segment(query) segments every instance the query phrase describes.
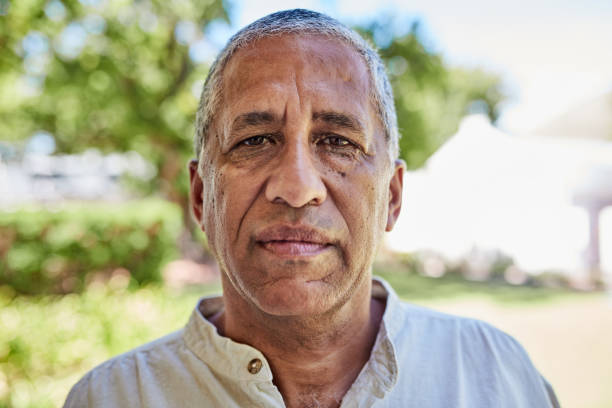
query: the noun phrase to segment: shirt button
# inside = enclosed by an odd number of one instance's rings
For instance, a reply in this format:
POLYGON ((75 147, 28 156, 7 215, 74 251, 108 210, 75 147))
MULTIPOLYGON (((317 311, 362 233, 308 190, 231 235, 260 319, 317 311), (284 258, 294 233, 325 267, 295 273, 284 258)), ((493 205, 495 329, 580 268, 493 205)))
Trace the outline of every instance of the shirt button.
POLYGON ((261 360, 257 358, 255 358, 250 361, 247 366, 248 371, 252 374, 257 374, 261 369, 263 365, 261 360))

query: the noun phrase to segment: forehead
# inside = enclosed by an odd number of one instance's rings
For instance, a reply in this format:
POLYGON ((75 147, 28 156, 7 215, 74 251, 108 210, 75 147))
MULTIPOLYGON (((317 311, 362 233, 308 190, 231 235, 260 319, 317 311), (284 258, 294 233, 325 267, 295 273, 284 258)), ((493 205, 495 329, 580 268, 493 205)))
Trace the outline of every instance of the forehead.
POLYGON ((223 74, 223 85, 222 110, 229 111, 252 109, 267 111, 277 109, 290 98, 292 91, 301 98, 300 103, 312 110, 347 110, 354 114, 364 117, 372 114, 370 99, 370 78, 368 69, 362 56, 352 47, 337 40, 310 34, 286 34, 257 40, 236 52, 225 68, 223 74))
POLYGON ((224 77, 239 75, 245 79, 260 74, 260 63, 267 65, 283 66, 307 73, 317 72, 330 79, 339 79, 369 88, 369 79, 366 65, 362 57, 350 46, 338 40, 312 34, 286 34, 277 36, 267 37, 257 40, 238 50, 230 60, 224 71, 224 77), (254 70, 250 68, 259 68, 259 70, 254 70))

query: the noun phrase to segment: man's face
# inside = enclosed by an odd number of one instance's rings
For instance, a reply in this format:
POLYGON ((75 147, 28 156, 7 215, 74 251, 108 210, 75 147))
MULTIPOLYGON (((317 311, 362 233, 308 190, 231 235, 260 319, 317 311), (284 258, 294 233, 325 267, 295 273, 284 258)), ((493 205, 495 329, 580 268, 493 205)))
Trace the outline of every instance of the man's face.
POLYGON ((385 138, 370 101, 370 85, 367 69, 360 55, 344 44, 318 36, 287 35, 260 40, 236 53, 224 70, 222 106, 217 113, 204 148, 203 181, 197 176, 192 165, 192 196, 194 211, 208 237, 210 246, 231 285, 231 290, 247 303, 271 315, 314 315, 344 304, 370 277, 370 268, 376 248, 385 229, 391 229, 401 206, 402 166, 390 159, 385 138))

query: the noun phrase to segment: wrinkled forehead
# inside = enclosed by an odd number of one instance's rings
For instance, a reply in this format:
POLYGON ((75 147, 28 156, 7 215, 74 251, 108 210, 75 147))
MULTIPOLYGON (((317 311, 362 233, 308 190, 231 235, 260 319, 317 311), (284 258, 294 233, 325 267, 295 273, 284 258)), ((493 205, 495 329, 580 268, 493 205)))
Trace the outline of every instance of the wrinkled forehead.
POLYGON ((287 34, 268 36, 250 42, 236 51, 227 64, 223 73, 223 77, 233 76, 238 72, 243 75, 250 73, 249 68, 262 61, 275 62, 273 61, 291 59, 322 74, 326 74, 333 77, 344 72, 346 76, 350 70, 352 74, 359 74, 353 78, 362 80, 361 85, 369 89, 369 71, 363 58, 353 47, 338 39, 317 34, 303 33, 301 34, 287 34))
POLYGON ((305 93, 310 92, 314 99, 318 96, 329 101, 335 92, 339 103, 345 103, 350 99, 363 102, 364 114, 377 123, 371 90, 370 73, 363 57, 351 46, 340 40, 316 34, 302 33, 269 36, 252 41, 235 52, 222 71, 221 101, 216 116, 218 125, 224 122, 224 113, 230 104, 259 89, 264 90, 284 82, 307 86, 310 89, 300 89, 305 93), (306 82, 299 79, 308 78, 306 82))

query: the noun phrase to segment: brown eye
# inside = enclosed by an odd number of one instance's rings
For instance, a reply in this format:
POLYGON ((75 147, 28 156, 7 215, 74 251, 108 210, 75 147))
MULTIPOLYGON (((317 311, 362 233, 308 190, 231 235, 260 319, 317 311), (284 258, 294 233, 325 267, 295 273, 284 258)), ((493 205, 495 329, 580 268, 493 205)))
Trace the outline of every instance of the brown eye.
POLYGON ((328 136, 324 138, 323 138, 321 142, 321 143, 334 146, 341 147, 350 145, 352 143, 347 140, 341 137, 337 136, 328 136))
POLYGON ((269 136, 263 135, 257 135, 259 136, 254 136, 247 139, 243 140, 240 144, 247 146, 257 146, 262 145, 267 142, 272 142, 272 141, 269 136))

